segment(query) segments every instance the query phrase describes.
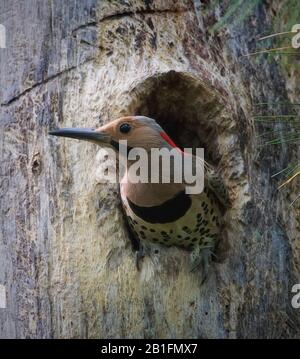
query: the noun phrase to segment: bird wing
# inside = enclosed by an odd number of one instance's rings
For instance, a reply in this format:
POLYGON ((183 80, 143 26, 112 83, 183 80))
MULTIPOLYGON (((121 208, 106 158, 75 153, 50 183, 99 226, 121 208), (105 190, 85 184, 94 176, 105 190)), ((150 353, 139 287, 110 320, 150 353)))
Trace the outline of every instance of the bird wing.
POLYGON ((230 200, 228 191, 223 180, 219 174, 209 165, 205 166, 205 184, 216 196, 221 203, 226 208, 230 207, 230 200))
POLYGON ((220 175, 214 168, 214 167, 204 160, 200 158, 197 156, 193 156, 193 166, 196 166, 196 162, 198 163, 199 160, 204 162, 204 186, 207 187, 210 191, 214 193, 214 194, 222 205, 227 208, 231 205, 229 194, 224 182, 223 181, 220 175))

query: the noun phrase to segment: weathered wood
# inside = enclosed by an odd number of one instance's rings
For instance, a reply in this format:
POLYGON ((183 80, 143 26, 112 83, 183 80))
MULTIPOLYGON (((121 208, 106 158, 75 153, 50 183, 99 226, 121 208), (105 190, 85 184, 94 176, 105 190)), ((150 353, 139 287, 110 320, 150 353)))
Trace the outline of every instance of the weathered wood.
POLYGON ((253 9, 253 15, 223 28, 212 36, 208 31, 217 20, 206 15, 199 7, 200 2, 159 0, 148 1, 44 0, 10 1, 0 0, 0 23, 5 25, 7 34, 7 49, 0 49, 0 98, 1 102, 0 143, 0 194, 1 198, 0 253, 0 283, 7 287, 7 309, 0 309, 0 338, 178 338, 299 337, 299 312, 291 307, 291 288, 299 279, 299 204, 289 210, 290 201, 297 193, 296 184, 281 192, 277 191, 278 181, 269 177, 296 158, 296 151, 287 146, 259 148, 253 121, 253 103, 267 101, 295 101, 296 74, 290 76, 274 61, 241 56, 254 50, 253 39, 266 32, 274 14, 270 6, 261 4, 253 9), (136 271, 134 257, 121 214, 117 185, 101 183, 101 169, 105 165, 102 152, 95 145, 48 137, 48 130, 57 126, 91 127, 122 115, 135 113, 150 115, 156 118, 182 146, 204 145, 211 161, 220 167, 231 194, 233 205, 226 215, 226 235, 230 249, 219 251, 225 260, 214 263, 208 280, 201 287, 197 274, 188 272, 188 254, 182 250, 162 248, 144 261, 141 273, 136 271))

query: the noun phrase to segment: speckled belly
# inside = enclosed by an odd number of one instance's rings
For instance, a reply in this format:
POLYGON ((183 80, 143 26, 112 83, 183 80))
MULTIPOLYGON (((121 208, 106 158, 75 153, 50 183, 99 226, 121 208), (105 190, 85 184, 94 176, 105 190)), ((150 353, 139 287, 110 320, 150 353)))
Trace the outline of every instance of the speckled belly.
POLYGON ((214 205, 214 199, 209 197, 204 191, 201 195, 191 196, 192 201, 190 207, 184 215, 173 222, 167 223, 150 223, 137 216, 132 210, 125 199, 123 203, 124 208, 127 215, 128 221, 134 235, 142 241, 149 241, 155 243, 159 243, 168 246, 177 246, 192 250, 195 245, 199 245, 202 247, 214 247, 215 241, 219 233, 219 218, 220 214, 218 210, 214 205))

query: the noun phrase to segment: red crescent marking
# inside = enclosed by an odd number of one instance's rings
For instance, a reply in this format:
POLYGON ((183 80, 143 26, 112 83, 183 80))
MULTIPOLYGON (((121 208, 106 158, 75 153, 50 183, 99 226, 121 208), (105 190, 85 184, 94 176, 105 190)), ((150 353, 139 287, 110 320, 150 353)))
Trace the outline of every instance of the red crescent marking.
POLYGON ((178 151, 182 152, 183 153, 185 152, 181 150, 173 141, 165 132, 160 132, 161 137, 170 145, 171 145, 171 147, 178 149, 178 151))

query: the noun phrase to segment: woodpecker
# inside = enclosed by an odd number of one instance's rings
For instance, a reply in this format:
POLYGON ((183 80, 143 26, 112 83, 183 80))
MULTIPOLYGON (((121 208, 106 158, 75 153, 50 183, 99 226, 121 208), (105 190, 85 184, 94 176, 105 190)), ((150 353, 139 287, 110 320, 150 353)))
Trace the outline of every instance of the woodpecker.
MULTIPOLYGON (((122 206, 134 239, 139 245, 136 252, 136 265, 140 270, 140 261, 148 252, 150 243, 167 246, 175 246, 190 251, 190 271, 201 268, 202 280, 206 278, 210 262, 220 235, 223 209, 229 206, 230 202, 227 189, 217 171, 210 165, 205 162, 204 189, 201 193, 189 194, 185 191, 185 183, 161 183, 132 183, 126 170, 120 182, 120 191, 122 206)), ((194 156, 181 151, 159 124, 153 119, 143 116, 125 116, 117 119, 96 129, 63 128, 51 131, 48 134, 93 142, 101 146, 111 147, 118 153, 120 152, 121 140, 126 140, 128 148, 141 148, 150 153, 153 148, 178 149, 182 156, 194 156)), ((126 158, 128 167, 132 166, 132 161, 126 158)))

